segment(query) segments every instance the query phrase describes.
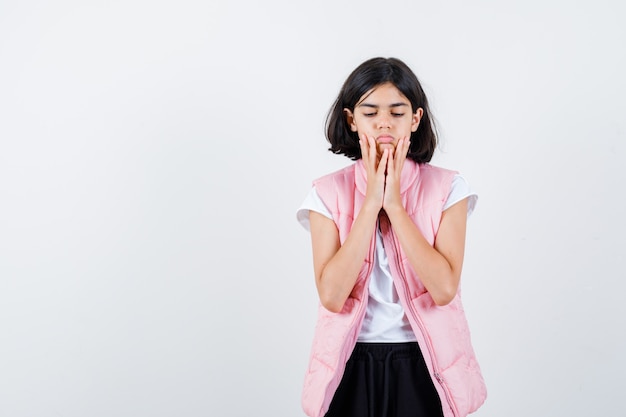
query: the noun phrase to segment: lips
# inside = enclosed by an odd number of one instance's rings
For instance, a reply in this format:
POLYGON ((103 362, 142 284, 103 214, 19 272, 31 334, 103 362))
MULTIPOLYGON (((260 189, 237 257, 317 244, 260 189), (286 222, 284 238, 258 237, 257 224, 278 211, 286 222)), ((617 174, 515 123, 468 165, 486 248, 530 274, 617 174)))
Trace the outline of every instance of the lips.
POLYGON ((384 135, 386 136, 381 136, 377 138, 377 142, 382 144, 386 144, 391 143, 394 141, 394 138, 390 136, 388 136, 384 135))

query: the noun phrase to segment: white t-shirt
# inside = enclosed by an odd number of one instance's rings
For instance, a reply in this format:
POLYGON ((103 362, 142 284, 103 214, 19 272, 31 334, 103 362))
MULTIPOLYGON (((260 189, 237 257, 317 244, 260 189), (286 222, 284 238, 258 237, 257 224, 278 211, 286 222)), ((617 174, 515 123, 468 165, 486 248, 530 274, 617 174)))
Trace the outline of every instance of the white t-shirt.
MULTIPOLYGON (((366 313, 361 330, 358 337, 358 342, 391 342, 395 343, 415 341, 416 339, 401 304, 391 276, 387 256, 384 250, 381 231, 377 228, 374 258, 374 264, 369 283, 369 296, 366 313)), ((444 211, 463 199, 468 198, 468 216, 473 212, 477 199, 477 195, 462 176, 457 174, 453 180, 451 190, 443 207, 444 211)), ((314 187, 313 187, 297 211, 297 219, 306 230, 310 230, 309 211, 313 210, 331 219, 332 215, 319 197, 314 187)))

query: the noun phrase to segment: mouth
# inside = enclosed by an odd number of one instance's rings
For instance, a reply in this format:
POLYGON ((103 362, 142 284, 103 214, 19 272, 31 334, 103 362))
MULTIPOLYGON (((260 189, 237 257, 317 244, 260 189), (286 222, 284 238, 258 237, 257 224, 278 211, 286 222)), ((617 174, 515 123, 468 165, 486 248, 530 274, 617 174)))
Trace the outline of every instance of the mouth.
POLYGON ((380 144, 388 144, 393 143, 394 139, 392 136, 386 135, 381 135, 375 140, 380 144))

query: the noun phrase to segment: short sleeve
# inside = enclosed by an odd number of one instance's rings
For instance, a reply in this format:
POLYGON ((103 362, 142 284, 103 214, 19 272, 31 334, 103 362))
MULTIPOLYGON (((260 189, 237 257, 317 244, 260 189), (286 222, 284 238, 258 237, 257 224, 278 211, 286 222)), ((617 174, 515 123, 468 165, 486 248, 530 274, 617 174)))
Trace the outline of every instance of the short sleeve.
POLYGON ((473 191, 468 183, 462 175, 456 173, 452 183, 450 192, 446 201, 443 207, 443 211, 444 211, 460 201, 466 198, 468 199, 468 211, 467 215, 470 216, 474 209, 478 198, 478 195, 473 191))
POLYGON ((303 202, 296 212, 296 216, 299 223, 308 231, 310 230, 309 213, 311 210, 319 213, 332 220, 332 215, 317 193, 314 187, 311 189, 303 202))

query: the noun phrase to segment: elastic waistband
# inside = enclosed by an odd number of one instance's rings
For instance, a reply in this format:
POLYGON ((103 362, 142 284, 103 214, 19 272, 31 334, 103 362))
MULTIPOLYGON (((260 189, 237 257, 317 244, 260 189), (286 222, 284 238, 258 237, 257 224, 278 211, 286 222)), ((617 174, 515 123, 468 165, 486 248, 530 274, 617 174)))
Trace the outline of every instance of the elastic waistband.
POLYGON ((365 359, 370 360, 372 359, 385 361, 391 356, 398 359, 405 358, 409 358, 421 355, 421 351, 417 342, 389 343, 373 343, 357 342, 350 359, 359 360, 365 359))

